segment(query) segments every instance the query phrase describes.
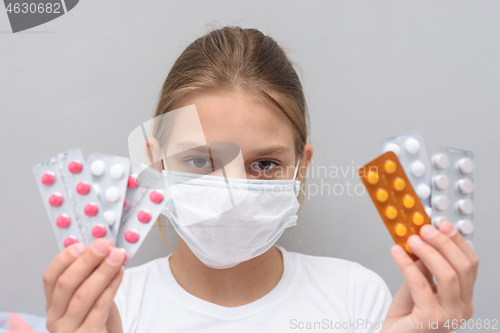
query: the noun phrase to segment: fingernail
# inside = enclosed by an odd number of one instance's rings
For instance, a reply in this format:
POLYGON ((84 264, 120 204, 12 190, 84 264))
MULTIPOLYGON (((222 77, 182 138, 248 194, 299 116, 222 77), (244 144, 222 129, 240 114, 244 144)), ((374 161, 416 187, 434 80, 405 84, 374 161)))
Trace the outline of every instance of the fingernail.
POLYGON ((77 257, 81 255, 85 250, 85 246, 82 244, 74 244, 70 249, 71 253, 77 257))
POLYGON ((430 225, 425 225, 421 228, 420 232, 426 235, 427 236, 431 236, 435 235, 438 231, 435 227, 429 224, 430 225))
POLYGON ((397 245, 395 246, 394 246, 392 250, 394 254, 399 256, 404 254, 405 252, 403 248, 401 246, 397 245))
POLYGON ((440 229, 446 234, 448 235, 452 235, 455 229, 454 227, 450 222, 446 221, 446 223, 442 223, 441 225, 442 225, 440 229))
POLYGON ((109 243, 103 240, 97 240, 92 246, 92 248, 93 252, 99 255, 106 253, 109 248, 109 243))
POLYGON ((420 236, 416 235, 413 235, 408 238, 408 242, 414 245, 419 245, 423 243, 423 242, 420 236))
POLYGON ((111 253, 107 256, 106 260, 111 264, 116 264, 120 262, 122 257, 120 253, 117 251, 111 251, 111 253))

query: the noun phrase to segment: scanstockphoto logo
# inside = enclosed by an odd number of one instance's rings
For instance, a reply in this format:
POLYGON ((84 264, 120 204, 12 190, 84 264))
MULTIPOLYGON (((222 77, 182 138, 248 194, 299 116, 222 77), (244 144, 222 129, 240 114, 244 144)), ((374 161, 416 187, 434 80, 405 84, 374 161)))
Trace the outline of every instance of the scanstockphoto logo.
POLYGON ((13 33, 19 32, 25 30, 38 26, 55 19, 65 14, 75 7, 78 4, 79 0, 58 0, 36 1, 22 0, 20 1, 4 0, 5 6, 13 33))

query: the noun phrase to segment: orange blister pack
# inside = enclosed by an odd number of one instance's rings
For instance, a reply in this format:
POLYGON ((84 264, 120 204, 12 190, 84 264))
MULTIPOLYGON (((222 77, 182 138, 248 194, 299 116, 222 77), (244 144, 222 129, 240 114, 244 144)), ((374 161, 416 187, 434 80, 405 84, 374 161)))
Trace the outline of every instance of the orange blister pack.
POLYGON ((414 260, 419 259, 410 251, 407 241, 408 237, 414 234, 418 235, 421 227, 425 224, 430 224, 430 220, 408 179, 396 155, 391 151, 381 155, 368 163, 359 169, 358 173, 389 232, 396 243, 404 248, 414 260))

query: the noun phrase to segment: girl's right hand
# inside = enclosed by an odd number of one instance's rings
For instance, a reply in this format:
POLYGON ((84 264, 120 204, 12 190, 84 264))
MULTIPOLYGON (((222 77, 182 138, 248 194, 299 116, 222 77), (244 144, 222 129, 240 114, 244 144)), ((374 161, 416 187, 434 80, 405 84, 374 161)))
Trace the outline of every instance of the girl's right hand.
POLYGON ((71 245, 56 256, 54 260, 50 263, 43 276, 44 288, 46 299, 47 321, 46 327, 51 333, 72 332, 121 333, 122 329, 120 317, 113 300, 122 279, 124 269, 122 265, 125 255, 117 248, 111 248, 109 242, 103 239, 98 239, 87 249, 85 245, 80 243, 71 245))

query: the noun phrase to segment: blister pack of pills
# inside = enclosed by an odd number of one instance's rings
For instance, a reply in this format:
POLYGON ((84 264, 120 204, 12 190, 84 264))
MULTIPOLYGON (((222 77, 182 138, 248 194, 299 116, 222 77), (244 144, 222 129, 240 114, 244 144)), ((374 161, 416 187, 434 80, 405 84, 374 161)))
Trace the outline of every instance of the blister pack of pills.
POLYGON ((116 240, 117 247, 121 248, 126 255, 125 265, 127 264, 139 248, 165 206, 165 185, 162 174, 152 168, 145 168, 139 175, 131 174, 128 179, 126 199, 123 215, 121 220, 120 227, 116 240))
POLYGON ((437 146, 432 149, 431 161, 432 165, 432 222, 437 228, 441 222, 446 220, 451 222, 459 231, 472 248, 473 234, 474 230, 473 219, 474 155, 471 151, 463 150, 440 146, 437 146))
POLYGON ((358 173, 389 232, 396 243, 404 248, 414 260, 419 259, 410 251, 407 241, 408 237, 414 234, 418 235, 422 225, 430 223, 430 219, 412 186, 396 154, 391 151, 388 151, 365 165, 359 169, 358 173))
POLYGON ((90 175, 84 161, 83 155, 79 148, 74 148, 53 157, 34 166, 33 172, 45 206, 55 232, 58 244, 61 250, 74 243, 81 242, 88 245, 98 238, 106 238, 114 243, 114 239, 107 224, 103 221, 102 210, 97 196, 92 188, 90 175))
POLYGON ((92 183, 94 189, 98 195, 103 212, 104 219, 108 224, 114 238, 118 233, 124 203, 130 169, 130 163, 129 159, 124 157, 104 154, 90 154, 87 160, 89 166, 92 183))
POLYGON ((414 188, 429 217, 431 213, 431 206, 430 202, 431 190, 430 186, 431 180, 431 174, 429 162, 424 142, 423 136, 416 131, 409 132, 386 138, 380 142, 380 146, 383 153, 390 151, 394 152, 398 158, 407 176, 414 188))

